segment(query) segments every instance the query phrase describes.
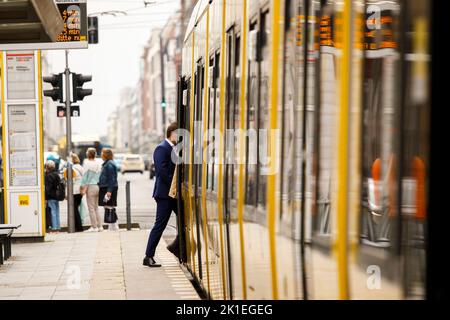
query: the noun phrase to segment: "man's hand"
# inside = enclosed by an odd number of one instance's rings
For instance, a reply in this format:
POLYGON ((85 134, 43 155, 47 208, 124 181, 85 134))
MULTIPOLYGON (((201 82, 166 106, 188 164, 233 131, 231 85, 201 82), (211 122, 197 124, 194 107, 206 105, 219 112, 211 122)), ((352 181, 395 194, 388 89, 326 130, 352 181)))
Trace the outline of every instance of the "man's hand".
POLYGON ((112 193, 111 192, 107 192, 106 195, 108 198, 111 198, 112 193))

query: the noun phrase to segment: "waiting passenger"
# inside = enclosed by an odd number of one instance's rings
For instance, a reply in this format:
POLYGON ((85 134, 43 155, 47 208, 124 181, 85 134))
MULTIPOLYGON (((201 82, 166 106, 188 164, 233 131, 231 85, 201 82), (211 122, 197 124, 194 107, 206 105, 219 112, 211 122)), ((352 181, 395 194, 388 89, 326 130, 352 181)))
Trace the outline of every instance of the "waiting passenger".
POLYGON ((88 148, 86 155, 87 158, 84 162, 83 169, 84 167, 84 174, 81 183, 81 193, 86 196, 86 199, 90 217, 91 225, 90 229, 87 231, 92 232, 103 231, 103 221, 99 213, 98 207, 99 191, 99 187, 98 185, 100 174, 102 167, 100 163, 96 159, 96 149, 92 148, 88 148))
MULTIPOLYGON (((81 183, 84 172, 83 168, 80 164, 80 160, 77 154, 72 154, 71 157, 73 177, 73 200, 74 206, 75 228, 75 232, 83 232, 82 220, 79 209, 81 204, 82 199, 81 188, 81 183)), ((67 168, 64 172, 65 177, 67 180, 67 168)))
POLYGON ((118 188, 117 173, 117 168, 113 161, 114 156, 112 150, 104 148, 101 155, 103 160, 104 161, 99 179, 99 194, 98 205, 104 207, 105 211, 105 215, 104 222, 109 224, 109 230, 114 231, 119 230, 118 222, 118 218, 116 213, 117 199, 118 188))
MULTIPOLYGON (((45 166, 45 178, 44 176, 45 184, 45 195, 46 207, 50 208, 51 218, 51 231, 49 232, 54 232, 58 233, 60 230, 60 215, 59 202, 62 195, 57 194, 62 191, 58 189, 61 183, 61 179, 56 169, 55 161, 49 160, 45 166)), ((64 189, 62 190, 64 193, 64 189)))

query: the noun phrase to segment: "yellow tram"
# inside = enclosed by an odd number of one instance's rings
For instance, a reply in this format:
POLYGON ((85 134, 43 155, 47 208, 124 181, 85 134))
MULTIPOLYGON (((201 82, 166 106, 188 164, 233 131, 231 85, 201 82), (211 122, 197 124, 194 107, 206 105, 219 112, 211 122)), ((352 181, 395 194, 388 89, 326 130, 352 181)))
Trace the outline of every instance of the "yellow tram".
POLYGON ((429 86, 431 1, 417 0, 283 0, 199 0, 192 14, 184 41, 182 74, 179 86, 178 122, 190 135, 183 138, 182 163, 178 170, 181 239, 185 250, 183 261, 210 299, 397 299, 425 297, 427 196, 429 156, 429 124, 430 102, 429 86))

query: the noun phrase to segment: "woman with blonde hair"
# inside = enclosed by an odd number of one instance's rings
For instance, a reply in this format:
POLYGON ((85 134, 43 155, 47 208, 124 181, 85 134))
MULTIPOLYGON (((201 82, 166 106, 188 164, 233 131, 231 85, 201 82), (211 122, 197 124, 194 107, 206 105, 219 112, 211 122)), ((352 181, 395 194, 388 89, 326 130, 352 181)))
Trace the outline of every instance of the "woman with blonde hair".
MULTIPOLYGON (((83 167, 80 164, 80 160, 77 154, 72 153, 71 156, 72 167, 73 177, 73 199, 74 205, 75 227, 75 232, 82 232, 83 230, 82 221, 79 209, 82 200, 81 187, 81 182, 83 177, 84 171, 83 167)), ((67 168, 64 172, 64 176, 67 181, 67 168)))
POLYGON ((84 174, 81 183, 81 193, 86 196, 86 200, 90 217, 91 226, 87 232, 99 232, 103 231, 103 222, 98 209, 99 187, 98 185, 101 169, 102 168, 100 162, 96 158, 97 153, 95 148, 89 148, 86 153, 86 159, 83 164, 84 174))
POLYGON ((117 168, 113 161, 113 153, 111 149, 104 148, 101 155, 104 162, 102 168, 99 180, 99 198, 98 202, 99 206, 103 206, 105 210, 105 217, 104 222, 109 224, 109 230, 119 230, 118 224, 118 220, 116 212, 117 200, 118 185, 117 176, 117 168))

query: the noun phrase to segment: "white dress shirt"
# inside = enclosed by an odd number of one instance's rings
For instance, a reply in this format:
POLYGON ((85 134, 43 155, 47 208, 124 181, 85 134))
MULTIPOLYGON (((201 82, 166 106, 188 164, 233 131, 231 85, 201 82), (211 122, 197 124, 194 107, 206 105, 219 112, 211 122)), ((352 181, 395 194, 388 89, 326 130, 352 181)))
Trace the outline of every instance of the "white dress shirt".
POLYGON ((175 146, 170 140, 166 138, 165 140, 169 143, 172 148, 175 146))

